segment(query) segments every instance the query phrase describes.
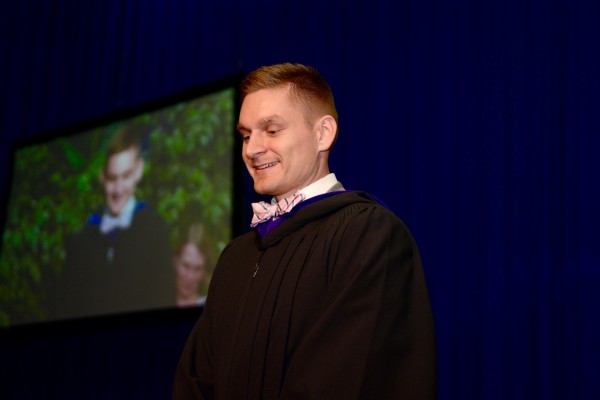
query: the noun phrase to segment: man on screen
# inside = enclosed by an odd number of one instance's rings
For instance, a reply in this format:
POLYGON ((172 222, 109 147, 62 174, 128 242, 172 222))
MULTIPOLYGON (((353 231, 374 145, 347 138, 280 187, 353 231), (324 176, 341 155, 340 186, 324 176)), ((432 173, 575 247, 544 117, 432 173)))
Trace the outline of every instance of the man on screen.
POLYGON ((109 143, 105 162, 99 179, 104 192, 105 204, 98 212, 92 214, 78 233, 67 240, 63 292, 65 317, 102 314, 146 309, 173 305, 175 285, 171 265, 168 230, 164 221, 145 203, 136 199, 136 188, 143 175, 144 163, 140 153, 140 142, 138 134, 128 126, 114 134, 109 143))

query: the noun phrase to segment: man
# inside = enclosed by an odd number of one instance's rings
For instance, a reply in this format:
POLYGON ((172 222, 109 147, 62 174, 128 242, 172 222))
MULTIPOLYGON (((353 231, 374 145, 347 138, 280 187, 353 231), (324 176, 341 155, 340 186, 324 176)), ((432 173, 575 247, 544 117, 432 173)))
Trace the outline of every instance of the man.
POLYGON ((66 247, 66 258, 64 274, 65 284, 62 294, 65 300, 64 317, 82 316, 141 310, 151 308, 173 306, 175 297, 175 286, 171 263, 168 228, 165 223, 145 202, 136 201, 135 192, 143 174, 144 162, 140 154, 139 136, 130 128, 126 127, 114 134, 109 143, 104 166, 100 173, 99 179, 104 191, 105 205, 100 211, 91 215, 80 232, 67 240, 66 247))
POLYGON ((337 135, 337 114, 330 88, 314 68, 293 64, 281 64, 261 68, 251 73, 242 83, 238 129, 243 139, 243 158, 258 193, 271 195, 277 212, 270 216, 268 204, 255 204, 254 230, 233 240, 223 252, 214 272, 203 313, 190 335, 180 360, 174 382, 174 399, 420 399, 433 399, 436 395, 436 365, 434 327, 426 285, 417 248, 407 228, 393 213, 365 193, 345 190, 329 170, 328 157, 337 135))

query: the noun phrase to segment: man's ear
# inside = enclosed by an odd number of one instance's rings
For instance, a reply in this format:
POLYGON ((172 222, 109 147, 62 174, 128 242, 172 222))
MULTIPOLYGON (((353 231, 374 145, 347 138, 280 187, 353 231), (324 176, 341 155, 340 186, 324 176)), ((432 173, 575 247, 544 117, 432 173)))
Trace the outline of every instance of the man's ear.
POLYGON ((335 141, 337 133, 337 123, 333 117, 329 115, 325 115, 317 121, 318 141, 318 147, 319 151, 329 151, 335 141))

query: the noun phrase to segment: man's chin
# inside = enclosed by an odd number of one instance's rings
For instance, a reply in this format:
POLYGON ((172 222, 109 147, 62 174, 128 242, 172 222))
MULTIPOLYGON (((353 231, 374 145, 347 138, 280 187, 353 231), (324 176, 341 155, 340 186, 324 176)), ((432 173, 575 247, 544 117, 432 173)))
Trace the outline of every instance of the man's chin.
POLYGON ((264 185, 256 184, 254 185, 254 189, 257 194, 264 195, 269 195, 270 193, 270 191, 264 185))
POLYGON ((109 206, 108 208, 109 212, 114 216, 120 215, 124 207, 124 205, 119 206, 121 207, 109 206))

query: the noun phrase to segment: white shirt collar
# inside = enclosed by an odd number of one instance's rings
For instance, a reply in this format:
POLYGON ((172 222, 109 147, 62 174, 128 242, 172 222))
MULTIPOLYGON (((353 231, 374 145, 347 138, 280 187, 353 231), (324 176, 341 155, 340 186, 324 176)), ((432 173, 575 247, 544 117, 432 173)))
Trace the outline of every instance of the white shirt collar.
POLYGON ((305 195, 305 200, 328 192, 332 190, 336 184, 340 184, 337 179, 334 173, 331 173, 316 181, 304 188, 298 192, 305 195))
POLYGON ((116 228, 121 228, 125 229, 130 227, 131 223, 135 209, 136 201, 134 196, 131 196, 123 208, 120 214, 116 216, 112 216, 109 212, 105 211, 102 217, 100 225, 100 231, 105 234, 111 231, 116 228))

